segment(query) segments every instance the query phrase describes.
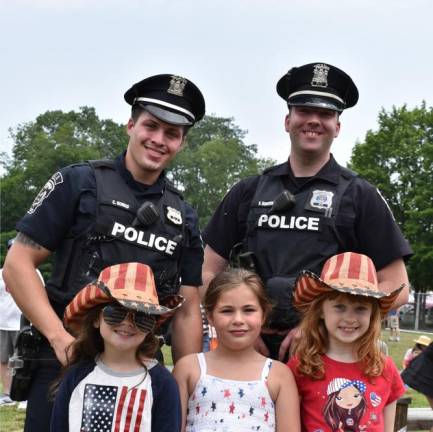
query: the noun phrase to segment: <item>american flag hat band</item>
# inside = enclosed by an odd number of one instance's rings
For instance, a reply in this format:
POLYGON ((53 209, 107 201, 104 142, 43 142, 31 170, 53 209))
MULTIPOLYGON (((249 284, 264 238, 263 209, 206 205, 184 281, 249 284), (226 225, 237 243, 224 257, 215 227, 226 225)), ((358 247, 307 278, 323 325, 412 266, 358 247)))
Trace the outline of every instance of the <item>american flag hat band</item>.
POLYGON ((406 284, 402 284, 401 286, 389 293, 379 291, 376 270, 374 265, 371 259, 365 255, 352 252, 347 252, 333 256, 326 261, 322 270, 320 277, 308 270, 303 270, 299 275, 295 283, 294 300, 294 306, 303 311, 313 300, 322 294, 334 290, 353 295, 371 297, 378 299, 381 312, 384 316, 391 308, 393 303, 406 284))
POLYGON ((79 291, 65 309, 64 322, 67 327, 73 330, 77 328, 88 310, 99 304, 117 302, 126 308, 139 312, 143 312, 156 317, 156 324, 159 325, 171 316, 185 301, 182 295, 170 295, 159 300, 152 270, 148 265, 137 263, 124 263, 105 268, 100 274, 97 280, 87 285, 79 291))

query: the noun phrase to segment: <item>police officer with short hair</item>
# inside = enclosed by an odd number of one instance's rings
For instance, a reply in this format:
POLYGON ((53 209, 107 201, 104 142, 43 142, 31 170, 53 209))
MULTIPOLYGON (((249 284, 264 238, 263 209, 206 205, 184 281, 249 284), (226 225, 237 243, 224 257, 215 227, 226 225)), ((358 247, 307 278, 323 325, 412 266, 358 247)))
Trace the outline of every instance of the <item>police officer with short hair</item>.
POLYGON ((386 203, 376 188, 353 172, 337 164, 330 152, 332 142, 339 134, 341 113, 358 102, 358 90, 351 78, 344 71, 325 63, 313 63, 293 68, 278 81, 277 92, 288 104, 289 111, 285 119, 285 128, 290 137, 291 149, 288 161, 265 170, 263 174, 244 179, 235 185, 225 196, 205 229, 203 237, 206 245, 203 272, 204 289, 210 280, 230 263, 255 269, 263 279, 275 306, 256 346, 262 353, 282 360, 287 357, 287 352, 299 320, 298 314, 292 307, 292 288, 299 270, 308 269, 319 275, 326 258, 348 250, 365 254, 372 258, 377 269, 381 290, 387 290, 404 282, 407 286, 396 302, 396 306, 406 303, 408 294, 408 281, 404 260, 412 254, 409 244, 402 235, 386 203))
POLYGON ((167 294, 180 293, 186 301, 173 317, 171 342, 174 362, 183 355, 201 351, 201 323, 198 288, 201 283, 201 270, 203 255, 197 215, 165 177, 164 169, 183 147, 187 130, 205 115, 205 102, 201 92, 194 83, 180 76, 163 74, 147 78, 133 85, 124 95, 126 102, 132 106, 132 113, 127 125, 129 140, 126 152, 112 161, 92 161, 69 166, 54 174, 37 196, 28 212, 17 224, 18 235, 5 263, 4 276, 16 301, 26 316, 45 338, 39 350, 39 362, 33 377, 29 395, 25 431, 49 431, 51 407, 47 400, 49 383, 58 375, 60 364, 66 363, 66 349, 74 339, 61 324, 65 306, 84 285, 97 278, 101 270, 105 267, 126 262, 141 262, 152 266, 160 299, 167 294), (56 251, 53 272, 45 290, 36 273, 36 267, 56 251))

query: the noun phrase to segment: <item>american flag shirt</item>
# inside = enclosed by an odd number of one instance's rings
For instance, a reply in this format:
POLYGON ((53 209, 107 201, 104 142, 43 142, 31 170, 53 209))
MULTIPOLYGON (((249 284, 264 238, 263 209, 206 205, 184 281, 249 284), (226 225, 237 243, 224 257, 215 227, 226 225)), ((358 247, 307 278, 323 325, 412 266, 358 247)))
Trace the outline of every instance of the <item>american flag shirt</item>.
POLYGON ((125 373, 115 372, 98 360, 94 364, 73 368, 62 382, 54 407, 52 417, 51 431, 90 432, 128 432, 175 431, 179 430, 181 420, 179 395, 176 383, 170 373, 155 361, 149 362, 147 375, 144 368, 125 373), (68 400, 68 406, 64 405, 68 400))

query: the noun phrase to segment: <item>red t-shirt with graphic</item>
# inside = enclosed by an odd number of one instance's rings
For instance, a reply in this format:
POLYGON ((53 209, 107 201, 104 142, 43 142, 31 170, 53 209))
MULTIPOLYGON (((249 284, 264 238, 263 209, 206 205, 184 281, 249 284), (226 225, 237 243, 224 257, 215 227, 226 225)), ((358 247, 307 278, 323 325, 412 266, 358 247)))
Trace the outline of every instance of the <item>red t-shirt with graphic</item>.
POLYGON ((309 377, 300 375, 297 369, 298 361, 296 357, 291 358, 288 364, 295 376, 301 400, 301 410, 302 430, 306 432, 340 432, 355 431, 382 432, 384 428, 383 410, 389 404, 397 400, 405 391, 404 384, 392 359, 387 357, 382 375, 374 378, 368 378, 362 372, 358 363, 345 363, 337 361, 323 355, 322 357, 325 368, 325 378, 320 380, 313 380, 309 377))

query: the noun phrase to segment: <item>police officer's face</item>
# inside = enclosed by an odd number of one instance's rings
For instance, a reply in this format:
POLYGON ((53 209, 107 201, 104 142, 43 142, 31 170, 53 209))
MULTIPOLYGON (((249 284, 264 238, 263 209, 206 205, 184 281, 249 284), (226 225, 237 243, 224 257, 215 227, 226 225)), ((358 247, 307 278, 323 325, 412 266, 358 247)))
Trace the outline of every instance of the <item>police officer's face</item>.
POLYGON ((141 178, 152 177, 156 180, 160 173, 169 163, 181 149, 184 141, 184 127, 173 125, 163 122, 144 110, 136 120, 130 119, 127 126, 127 132, 129 136, 129 141, 126 159, 126 165, 136 179, 140 180, 141 178))
POLYGON ((285 120, 285 129, 289 134, 291 139, 292 151, 300 156, 317 156, 329 154, 331 145, 334 138, 338 136, 340 128, 340 124, 337 112, 332 110, 312 107, 295 106, 291 108, 285 120))

